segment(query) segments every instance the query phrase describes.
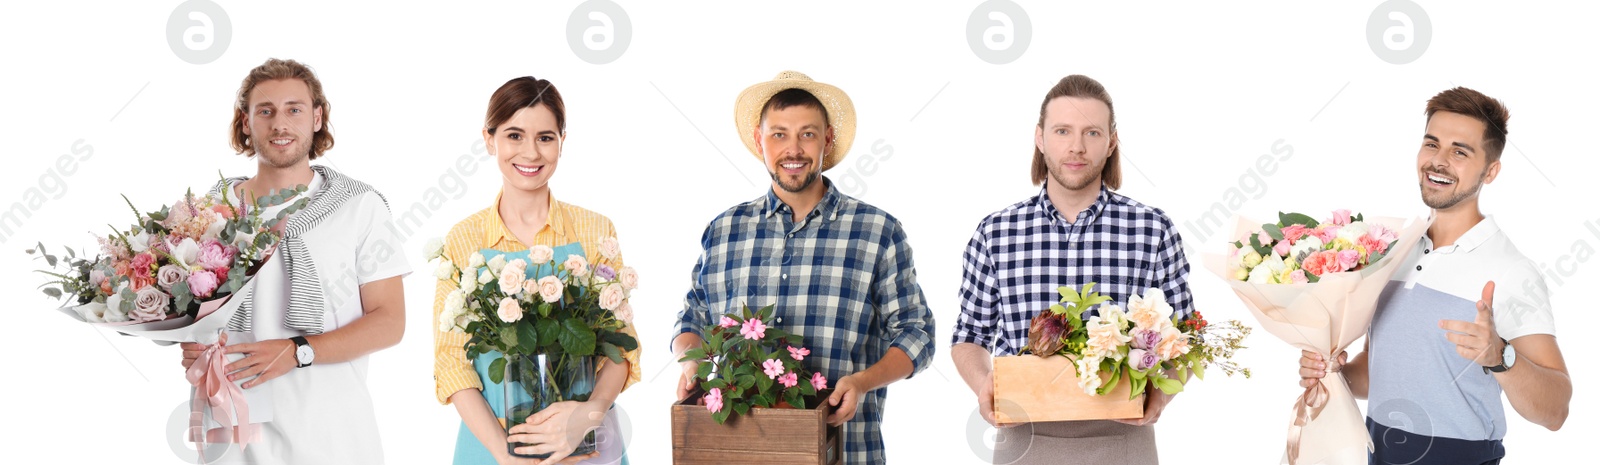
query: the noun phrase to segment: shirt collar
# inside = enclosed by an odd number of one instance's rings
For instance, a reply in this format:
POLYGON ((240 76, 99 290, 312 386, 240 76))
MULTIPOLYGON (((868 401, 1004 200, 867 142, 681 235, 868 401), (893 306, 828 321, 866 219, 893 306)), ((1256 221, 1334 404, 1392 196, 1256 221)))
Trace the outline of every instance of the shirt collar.
MULTIPOLYGON (((484 247, 491 247, 504 241, 508 243, 519 240, 510 232, 499 213, 499 208, 503 193, 503 189, 497 196, 490 213, 483 225, 484 247)), ((570 219, 552 193, 549 197, 549 203, 546 224, 537 234, 547 231, 554 233, 558 241, 565 241, 568 237, 570 219)))
MULTIPOLYGON (((842 196, 831 181, 825 175, 820 177, 825 186, 825 195, 814 209, 807 215, 807 219, 822 217, 830 221, 837 218, 837 208, 842 196)), ((762 216, 768 218, 780 213, 792 213, 792 208, 782 202, 773 189, 769 188, 765 200, 762 216)))
MULTIPOLYGON (((1078 223, 1067 223, 1063 216, 1050 199, 1048 195, 1048 184, 1046 184, 1035 199, 1037 204, 1055 225, 1068 226, 1078 223)), ((1082 219, 1081 223, 1088 224, 1097 220, 1107 204, 1111 201, 1112 192, 1103 184, 1100 193, 1096 200, 1081 214, 1082 219)))
POLYGON ((1455 252, 1470 253, 1498 234, 1500 230, 1492 216, 1486 216, 1483 220, 1471 228, 1450 246, 1444 247, 1435 247, 1439 251, 1445 253, 1451 253, 1455 252))

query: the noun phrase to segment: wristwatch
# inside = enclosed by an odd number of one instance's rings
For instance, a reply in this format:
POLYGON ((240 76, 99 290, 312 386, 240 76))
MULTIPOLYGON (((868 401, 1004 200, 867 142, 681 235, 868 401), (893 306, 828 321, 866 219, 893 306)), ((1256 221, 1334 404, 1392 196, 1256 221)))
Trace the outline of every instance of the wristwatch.
POLYGON ((289 339, 296 344, 296 349, 295 354, 297 363, 296 368, 303 368, 311 365, 315 357, 314 350, 305 337, 301 336, 294 336, 289 339))
POLYGON ((1486 374, 1501 373, 1508 370, 1514 365, 1516 357, 1514 347, 1502 338, 1503 347, 1502 360, 1502 364, 1495 366, 1486 366, 1482 368, 1486 374))

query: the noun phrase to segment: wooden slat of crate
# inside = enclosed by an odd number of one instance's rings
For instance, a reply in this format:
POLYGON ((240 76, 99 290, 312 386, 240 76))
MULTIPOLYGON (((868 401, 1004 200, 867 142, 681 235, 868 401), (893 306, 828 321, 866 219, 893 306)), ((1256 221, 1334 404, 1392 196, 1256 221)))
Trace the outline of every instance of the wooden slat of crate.
MULTIPOLYGON (((726 424, 717 424, 708 410, 689 399, 672 406, 672 439, 675 465, 745 463, 758 456, 764 465, 804 464, 809 465, 836 463, 842 455, 838 436, 840 429, 826 425, 826 418, 832 408, 826 405, 816 409, 782 409, 762 408, 752 409, 749 414, 733 416, 726 424)), ((698 393, 688 398, 698 399, 698 393)))
POLYGON ((1131 387, 1126 379, 1120 379, 1117 387, 1102 397, 1087 395, 1078 384, 1076 372, 1071 360, 1061 356, 1040 357, 1033 355, 997 357, 993 360, 995 409, 996 420, 1003 423, 1120 419, 1143 418, 1144 395, 1128 400, 1131 387))

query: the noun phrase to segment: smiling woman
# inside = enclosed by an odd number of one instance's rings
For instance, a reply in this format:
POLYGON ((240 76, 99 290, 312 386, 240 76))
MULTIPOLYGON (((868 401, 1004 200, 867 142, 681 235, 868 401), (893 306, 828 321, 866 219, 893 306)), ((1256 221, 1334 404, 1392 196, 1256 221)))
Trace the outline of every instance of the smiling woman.
MULTIPOLYGON (((600 244, 617 235, 611 221, 600 214, 554 199, 549 184, 561 156, 566 134, 565 106, 561 95, 550 81, 521 76, 507 82, 492 95, 482 131, 486 151, 495 159, 503 178, 501 192, 493 205, 457 223, 444 240, 443 256, 452 263, 469 264, 462 276, 478 276, 485 264, 471 257, 501 256, 524 255, 536 244, 550 248, 558 261, 598 257, 608 252, 600 244)), ((577 450, 592 430, 600 447, 583 463, 626 463, 616 416, 609 411, 621 390, 640 379, 637 348, 624 354, 624 364, 604 359, 596 365, 593 393, 587 400, 558 401, 522 423, 505 428, 505 384, 493 382, 490 366, 499 353, 487 352, 469 359, 465 348, 470 338, 464 333, 443 330, 437 326, 448 295, 461 288, 456 277, 438 282, 434 307, 436 396, 441 403, 453 404, 462 420, 455 447, 455 464, 508 463, 545 453, 557 461, 577 450)), ((631 320, 631 304, 621 304, 629 310, 617 312, 621 320, 631 320)), ((536 266, 526 270, 528 280, 539 278, 536 266)), ((621 331, 637 338, 630 321, 621 331)), ((617 254, 614 264, 623 265, 617 254)))

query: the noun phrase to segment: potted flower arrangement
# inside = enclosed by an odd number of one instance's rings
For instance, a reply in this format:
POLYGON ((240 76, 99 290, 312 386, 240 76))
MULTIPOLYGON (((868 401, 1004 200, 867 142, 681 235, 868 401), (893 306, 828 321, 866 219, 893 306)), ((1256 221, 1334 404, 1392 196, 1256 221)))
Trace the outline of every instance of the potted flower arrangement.
POLYGON ((996 420, 1002 423, 1142 418, 1146 391, 1154 388, 1171 395, 1180 392, 1191 374, 1203 378, 1206 366, 1216 365, 1230 375, 1240 371, 1248 378, 1250 371, 1229 361, 1250 329, 1235 320, 1213 326, 1198 312, 1186 315, 1174 311, 1161 291, 1153 288, 1130 298, 1125 307, 1093 291, 1095 283, 1086 284, 1079 289, 1070 286, 1058 288, 1063 299, 1035 317, 1030 324, 1027 354, 994 358, 994 400, 996 420))
POLYGON ((832 409, 826 402, 829 393, 826 376, 810 372, 801 364, 811 352, 802 345, 802 337, 765 325, 772 318, 773 306, 753 310, 747 306, 740 312, 723 316, 717 324, 706 327, 704 345, 687 352, 680 362, 698 361, 698 389, 687 398, 676 403, 672 410, 673 459, 676 465, 728 463, 728 458, 757 456, 783 463, 813 463, 826 465, 839 462, 842 455, 838 427, 829 426, 826 420, 832 409))

